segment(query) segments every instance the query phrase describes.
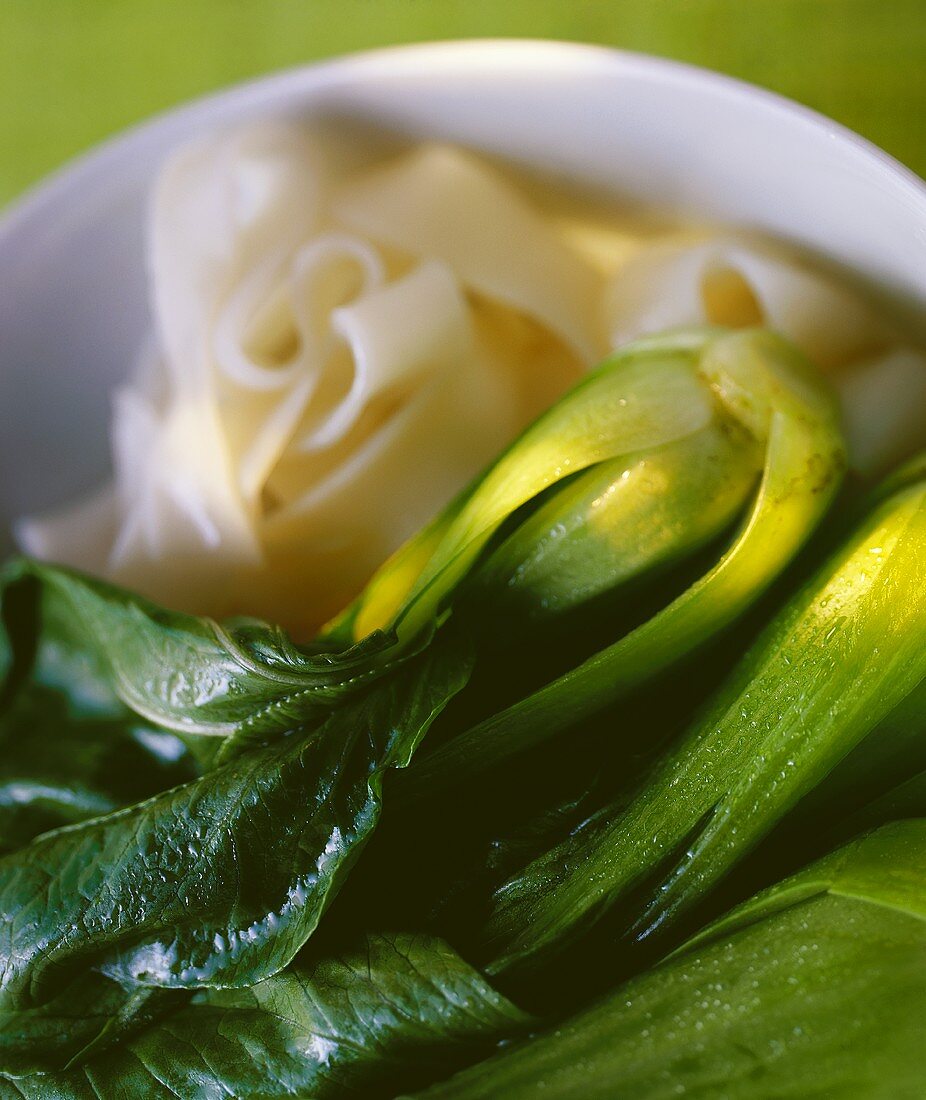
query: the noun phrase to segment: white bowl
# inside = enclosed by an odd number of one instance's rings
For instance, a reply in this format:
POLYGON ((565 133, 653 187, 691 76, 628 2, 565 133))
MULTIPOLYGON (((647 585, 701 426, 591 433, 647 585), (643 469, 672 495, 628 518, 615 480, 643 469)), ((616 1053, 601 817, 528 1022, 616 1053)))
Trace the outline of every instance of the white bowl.
POLYGON ((388 49, 282 73, 203 99, 136 128, 70 165, 9 210, 0 226, 0 536, 13 516, 62 502, 101 481, 108 463, 108 392, 124 374, 148 323, 142 239, 143 215, 148 190, 162 160, 178 143, 215 126, 267 114, 343 114, 423 136, 438 136, 697 217, 755 228, 784 237, 864 274, 926 316, 926 183, 865 140, 801 106, 728 78, 667 61, 581 45, 517 41, 473 41, 388 49))

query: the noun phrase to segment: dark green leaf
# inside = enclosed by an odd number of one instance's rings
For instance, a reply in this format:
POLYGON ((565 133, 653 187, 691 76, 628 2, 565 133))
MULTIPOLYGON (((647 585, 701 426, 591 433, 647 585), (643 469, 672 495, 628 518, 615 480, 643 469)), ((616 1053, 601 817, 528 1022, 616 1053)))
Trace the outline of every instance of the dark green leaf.
POLYGON ((175 735, 147 727, 126 711, 114 716, 78 713, 63 693, 38 684, 31 684, 18 691, 0 715, 0 850, 18 848, 40 833, 115 810, 193 778, 197 772, 186 746, 175 735))
POLYGON ((382 778, 386 768, 405 766, 424 730, 468 676, 468 658, 455 643, 432 649, 333 714, 320 728, 306 735, 297 733, 223 764, 203 777, 138 805, 46 836, 0 861, 0 913, 9 931, 0 946, 0 984, 3 1008, 27 1007, 51 999, 89 967, 97 968, 126 985, 177 988, 250 985, 283 969, 310 935, 379 819, 382 778))
POLYGON ((164 610, 135 594, 69 570, 21 559, 5 569, 4 609, 14 653, 25 666, 36 646, 41 659, 60 663, 55 679, 73 692, 76 679, 96 691, 109 690, 136 714, 157 725, 183 733, 225 736, 244 730, 285 731, 306 723, 336 702, 359 693, 391 666, 389 637, 376 633, 344 652, 308 652, 296 647, 281 630, 256 621, 241 620, 225 624, 164 610))
MULTIPOLYGON (((489 1053, 494 1042, 522 1030, 529 1021, 441 941, 421 935, 369 936, 360 950, 310 966, 301 963, 248 989, 197 992, 190 1002, 68 1072, 0 1082, 0 1098, 38 1100, 210 1100, 214 1097, 258 1098, 392 1095, 398 1089, 417 1086, 470 1059, 489 1053)), ((74 1021, 64 1017, 60 1025, 69 1029, 74 1021)))
POLYGON ((16 1077, 60 1071, 82 1063, 90 1056, 127 1036, 134 1034, 152 1020, 184 1005, 189 998, 188 992, 147 988, 128 990, 98 972, 88 971, 44 1004, 24 1010, 0 1012, 0 1073, 16 1077))

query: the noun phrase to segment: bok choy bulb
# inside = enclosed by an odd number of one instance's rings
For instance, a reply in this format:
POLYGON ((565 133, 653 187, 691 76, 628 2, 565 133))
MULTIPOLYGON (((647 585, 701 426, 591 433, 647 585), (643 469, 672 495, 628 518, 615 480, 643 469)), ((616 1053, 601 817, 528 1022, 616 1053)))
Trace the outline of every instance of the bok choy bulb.
POLYGON ((759 440, 718 407, 704 427, 688 436, 654 448, 601 463, 576 477, 536 509, 500 546, 477 573, 467 596, 495 630, 503 622, 529 628, 591 604, 608 604, 654 574, 658 577, 729 528, 745 508, 761 474, 763 449, 759 440))
POLYGON ((707 328, 644 340, 618 351, 532 425, 462 497, 386 563, 338 625, 360 639, 376 628, 394 628, 401 642, 415 637, 459 603, 478 604, 486 626, 516 617, 526 624, 605 596, 631 580, 678 561, 729 529, 738 516, 746 515, 738 541, 751 540, 749 567, 724 566, 731 594, 752 593, 777 574, 818 519, 838 485, 845 458, 834 397, 814 369, 785 341, 764 330, 729 331, 707 328))
POLYGON ((353 624, 359 635, 373 626, 393 624, 401 637, 442 613, 463 610, 483 638, 501 637, 542 623, 559 624, 564 611, 575 617, 571 626, 593 625, 574 648, 559 630, 548 650, 554 666, 544 684, 417 759, 408 779, 424 793, 444 784, 461 784, 559 732, 577 727, 688 656, 741 616, 792 559, 826 511, 839 485, 846 457, 835 402, 825 382, 792 346, 768 331, 701 329, 638 342, 615 355, 522 436, 472 491, 386 567, 367 590, 353 624), (686 568, 681 591, 677 574, 667 584, 647 584, 643 621, 636 606, 621 604, 631 581, 656 581, 664 567, 691 556, 707 542, 710 547, 686 568))

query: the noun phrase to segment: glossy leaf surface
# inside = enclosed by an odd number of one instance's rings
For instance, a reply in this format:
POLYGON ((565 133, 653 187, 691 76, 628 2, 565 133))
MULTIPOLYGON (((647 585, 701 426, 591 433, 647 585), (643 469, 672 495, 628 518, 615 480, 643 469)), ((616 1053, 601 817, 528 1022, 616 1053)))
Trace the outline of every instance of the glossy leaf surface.
POLYGON ((0 988, 3 1008, 25 1007, 51 999, 90 965, 127 987, 189 988, 250 985, 277 972, 288 963, 311 934, 379 819, 382 776, 386 768, 405 765, 425 729, 467 677, 465 653, 437 649, 330 717, 324 725, 305 735, 296 734, 222 764, 202 777, 135 806, 42 837, 0 861, 0 913, 9 932, 0 949, 0 988))
MULTIPOLYGON (((284 973, 243 990, 198 992, 190 1001, 67 1072, 0 1080, 0 1098, 39 1100, 201 1100, 231 1096, 246 1100, 296 1096, 390 1096, 399 1088, 434 1078, 456 1063, 489 1053, 494 1042, 523 1030, 529 1019, 496 992, 443 941, 412 935, 370 936, 358 950, 311 965, 298 963, 284 973)), ((74 1022, 62 1016, 56 1022, 66 1029, 74 1022)))

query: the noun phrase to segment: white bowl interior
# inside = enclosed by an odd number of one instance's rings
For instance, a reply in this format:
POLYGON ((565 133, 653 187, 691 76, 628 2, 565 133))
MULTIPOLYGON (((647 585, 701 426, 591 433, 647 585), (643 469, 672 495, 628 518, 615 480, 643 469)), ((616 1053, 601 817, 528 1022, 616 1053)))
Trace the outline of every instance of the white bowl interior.
POLYGON ((176 144, 215 126, 268 114, 349 116, 409 133, 457 141, 623 196, 777 234, 864 274, 918 308, 926 311, 926 185, 878 150, 821 117, 762 91, 685 66, 601 49, 552 43, 470 42, 395 49, 284 73, 195 103, 130 132, 68 168, 10 212, 0 229, 0 532, 15 515, 63 502, 100 481, 108 465, 108 392, 124 375, 148 324, 142 234, 147 191, 161 160, 176 144))

